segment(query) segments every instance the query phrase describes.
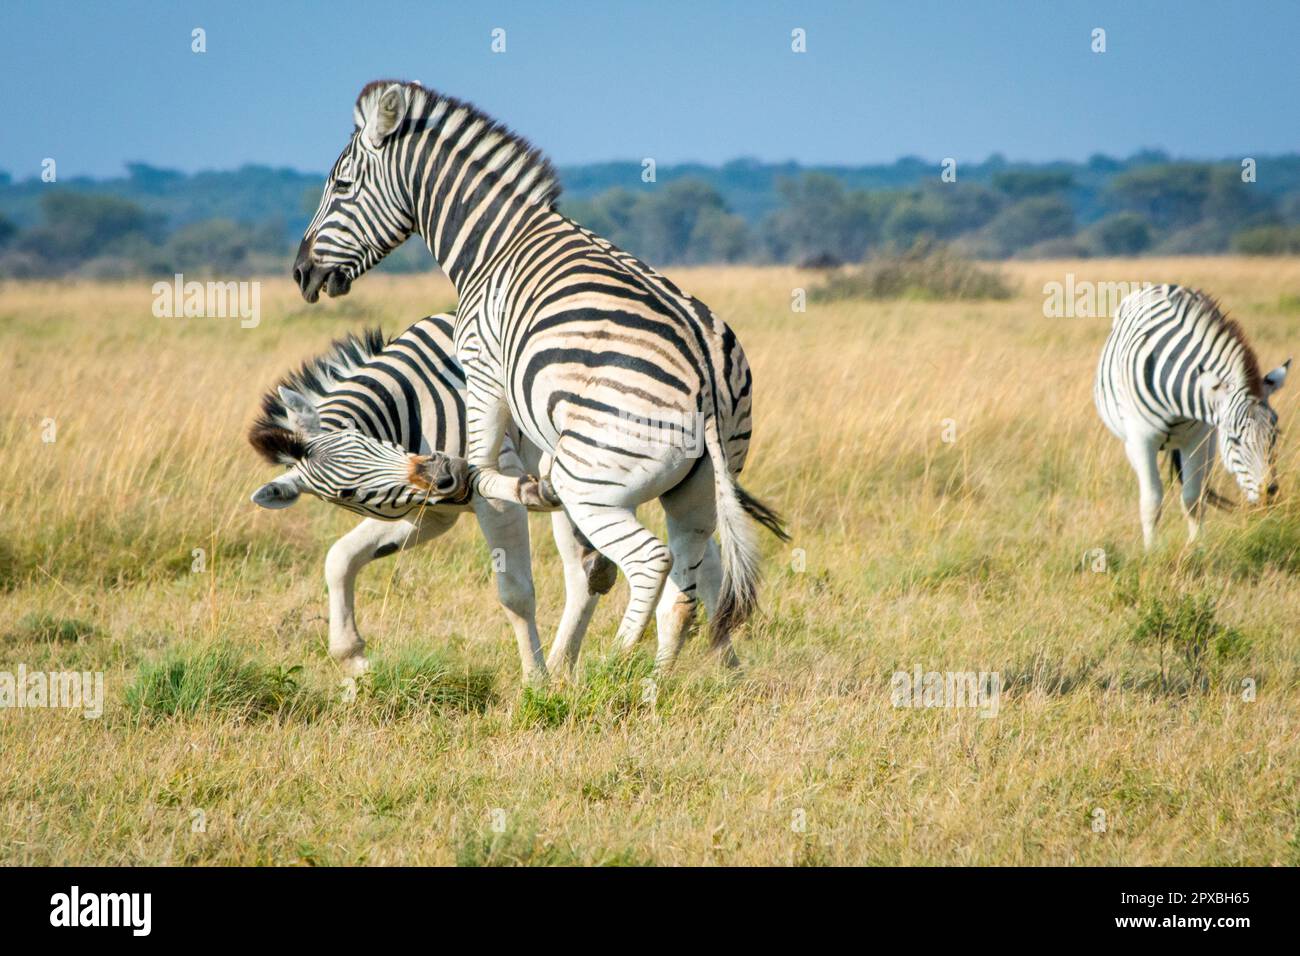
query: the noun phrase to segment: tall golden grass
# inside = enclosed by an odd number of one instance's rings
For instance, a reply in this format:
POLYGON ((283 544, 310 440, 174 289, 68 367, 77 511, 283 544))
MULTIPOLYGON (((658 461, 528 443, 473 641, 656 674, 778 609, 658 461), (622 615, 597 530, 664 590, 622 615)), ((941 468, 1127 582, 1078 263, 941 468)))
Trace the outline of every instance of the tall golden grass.
MULTIPOLYGON (((307 308, 285 278, 264 281, 261 325, 244 330, 236 319, 155 319, 149 282, 0 285, 0 668, 103 670, 109 699, 102 720, 51 710, 0 711, 0 861, 8 863, 697 863, 1300 864, 1300 673, 1297 443, 1285 433, 1280 450, 1284 501, 1268 514, 1212 512, 1194 549, 1171 496, 1156 553, 1141 555, 1134 477, 1090 405, 1091 378, 1109 319, 1043 317, 1043 283, 1065 279, 1178 281, 1212 290, 1244 324, 1268 368, 1300 344, 1300 260, 1204 259, 1016 263, 1003 269, 1018 293, 1001 302, 834 302, 791 311, 793 290, 815 285, 814 275, 784 268, 697 268, 673 276, 736 327, 756 373, 756 431, 745 485, 787 514, 794 542, 768 540, 763 612, 738 642, 743 672, 719 674, 694 641, 675 674, 650 685, 643 660, 624 666, 607 660, 625 586, 602 603, 584 651, 585 679, 551 694, 522 695, 509 627, 495 606, 486 551, 469 520, 427 547, 374 564, 359 583, 358 614, 381 676, 346 703, 325 650, 324 548, 355 519, 313 501, 273 514, 252 507, 247 495, 269 475, 242 437, 264 387, 340 333, 378 323, 390 332, 455 302, 449 285, 427 277, 366 277, 346 299, 307 308), (1132 636, 1150 602, 1208 595, 1242 646, 1209 659, 1203 684, 1132 636), (1004 688, 996 718, 965 709, 892 707, 890 675, 914 669, 999 672, 1004 688), (1104 548, 1107 571, 1091 572, 1084 553, 1104 548)), ((558 564, 539 518, 533 532, 542 628, 555 626, 562 596, 558 564)), ((1284 430, 1295 420, 1294 386, 1276 399, 1284 430)))

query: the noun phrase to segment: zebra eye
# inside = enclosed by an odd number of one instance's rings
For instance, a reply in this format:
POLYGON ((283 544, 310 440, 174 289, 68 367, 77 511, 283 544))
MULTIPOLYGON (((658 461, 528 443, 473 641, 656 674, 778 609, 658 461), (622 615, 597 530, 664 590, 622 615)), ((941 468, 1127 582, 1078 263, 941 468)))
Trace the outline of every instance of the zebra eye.
POLYGON ((336 179, 334 185, 334 191, 338 193, 349 191, 354 184, 351 180, 336 179))
POLYGON ((355 496, 356 492, 356 488, 345 488, 340 490, 339 495, 340 499, 347 500, 355 496))

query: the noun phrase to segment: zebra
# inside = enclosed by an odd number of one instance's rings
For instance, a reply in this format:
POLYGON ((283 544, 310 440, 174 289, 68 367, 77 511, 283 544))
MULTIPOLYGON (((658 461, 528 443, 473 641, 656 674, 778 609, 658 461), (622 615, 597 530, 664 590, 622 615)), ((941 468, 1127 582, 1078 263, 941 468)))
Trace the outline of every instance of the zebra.
POLYGON ((711 622, 711 647, 726 664, 737 664, 730 635, 757 604, 758 548, 751 518, 788 541, 779 515, 737 485, 752 433, 751 371, 735 334, 704 305, 645 264, 565 217, 555 206, 560 190, 553 167, 538 150, 471 105, 413 83, 380 80, 363 88, 354 106, 355 131, 331 169, 318 210, 306 230, 292 271, 306 301, 346 294, 352 282, 415 232, 420 235, 457 290, 456 353, 467 377, 468 474, 476 495, 544 510, 562 507, 586 537, 625 572, 632 593, 617 632, 618 647, 630 651, 654 615, 658 626, 657 666, 674 662, 698 602, 702 562, 715 529, 720 536, 723 573, 711 622), (539 471, 518 477, 502 475, 495 463, 508 428, 515 427, 545 453, 539 471), (667 514, 668 548, 636 519, 636 507, 658 497, 667 514))
POLYGON ((1162 489, 1156 452, 1169 449, 1173 471, 1182 483, 1181 499, 1191 542, 1198 537, 1204 500, 1219 501, 1206 487, 1217 438, 1223 463, 1235 478, 1247 502, 1256 503, 1277 493, 1274 476, 1278 419, 1268 400, 1284 383, 1291 359, 1262 377, 1257 359, 1239 324, 1228 317, 1215 300, 1204 293, 1174 285, 1160 285, 1133 292, 1120 302, 1101 356, 1094 384, 1094 403, 1106 427, 1122 441, 1140 486, 1140 512, 1145 548, 1151 550, 1162 505, 1162 489))
MULTIPOLYGON (((519 506, 484 500, 448 499, 440 493, 456 487, 428 456, 436 450, 459 456, 465 448, 464 376, 454 359, 453 315, 440 314, 424 317, 386 344, 378 329, 336 341, 327 352, 303 364, 263 396, 261 413, 249 432, 249 441, 269 462, 289 467, 285 474, 257 489, 251 500, 265 508, 292 506, 304 491, 363 516, 364 520, 329 549, 325 564, 330 606, 329 651, 347 675, 356 676, 366 670, 365 643, 356 629, 353 587, 358 573, 367 563, 443 535, 464 511, 473 510, 494 557, 499 598, 516 633, 525 679, 534 684, 546 677, 535 619, 526 512, 519 506)), ((552 515, 553 533, 564 564, 566 602, 549 660, 550 668, 572 666, 600 594, 614 584, 615 567, 591 548, 560 511, 552 515)), ((514 433, 501 458, 508 468, 521 469, 528 460, 536 467, 537 452, 514 433)))

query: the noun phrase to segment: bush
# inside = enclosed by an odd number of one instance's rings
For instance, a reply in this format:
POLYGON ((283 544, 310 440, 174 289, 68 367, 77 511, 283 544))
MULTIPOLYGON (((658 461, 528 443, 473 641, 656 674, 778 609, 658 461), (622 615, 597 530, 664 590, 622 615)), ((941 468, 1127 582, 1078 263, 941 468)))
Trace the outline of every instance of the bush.
POLYGON ((812 289, 810 295, 813 301, 825 302, 849 299, 879 299, 912 298, 932 300, 1008 299, 1013 292, 1000 273, 974 263, 945 248, 919 244, 906 253, 867 261, 853 270, 832 275, 823 284, 812 289))
POLYGON ((1167 648, 1181 657, 1194 687, 1203 686, 1210 651, 1219 659, 1228 658, 1238 653, 1244 645, 1244 640, 1239 632, 1220 623, 1217 619, 1217 603, 1211 595, 1184 596, 1172 601, 1149 597, 1141 606, 1137 623, 1130 636, 1131 642, 1140 647, 1152 647, 1158 650, 1160 658, 1160 676, 1162 688, 1168 688, 1168 677, 1165 664, 1165 654, 1167 648))

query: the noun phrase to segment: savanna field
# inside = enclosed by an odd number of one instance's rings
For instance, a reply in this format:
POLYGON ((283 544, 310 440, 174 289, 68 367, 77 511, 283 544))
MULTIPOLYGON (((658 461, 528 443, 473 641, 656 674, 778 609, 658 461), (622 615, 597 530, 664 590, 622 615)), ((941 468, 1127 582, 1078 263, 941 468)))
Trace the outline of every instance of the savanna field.
MULTIPOLYGON (((745 486, 785 513, 794 541, 767 538, 763 611, 736 640, 743 670, 719 671, 697 634, 673 674, 649 684, 650 634, 636 660, 609 656, 626 584, 600 603, 574 684, 524 693, 512 634, 493 593, 488 553, 470 516, 431 544, 372 564, 358 581, 357 616, 375 665, 350 698, 328 656, 324 551, 358 519, 310 499, 283 513, 257 510, 248 494, 274 474, 244 441, 262 390, 343 332, 380 324, 388 334, 455 303, 451 286, 434 277, 367 276, 345 298, 307 307, 287 276, 265 279, 256 329, 232 319, 155 319, 150 281, 0 284, 0 669, 103 671, 107 700, 100 720, 63 710, 0 709, 0 862, 8 864, 1300 864, 1300 449, 1295 385, 1279 393, 1281 503, 1264 513, 1210 511, 1195 547, 1168 487, 1158 550, 1143 557, 1134 474, 1091 406, 1091 379, 1110 318, 1044 318, 1045 281, 1169 280, 1210 290, 1246 328, 1266 370, 1300 349, 1300 258, 1026 262, 1001 267, 1015 295, 989 301, 811 301, 805 313, 791 311, 792 288, 816 286, 817 275, 786 268, 678 268, 669 274, 734 325, 754 366, 756 422, 745 486), (891 705, 891 675, 915 670, 998 672, 1003 688, 994 718, 970 708, 905 709, 891 705)), ((545 516, 532 517, 539 625, 548 641, 562 607, 562 579, 545 516)), ((1220 466, 1212 486, 1237 497, 1220 466)))

